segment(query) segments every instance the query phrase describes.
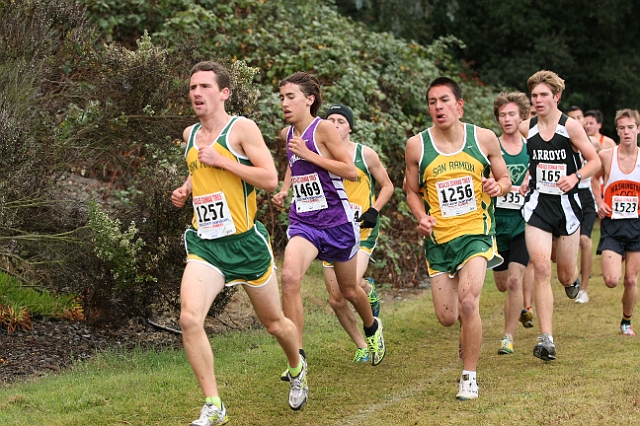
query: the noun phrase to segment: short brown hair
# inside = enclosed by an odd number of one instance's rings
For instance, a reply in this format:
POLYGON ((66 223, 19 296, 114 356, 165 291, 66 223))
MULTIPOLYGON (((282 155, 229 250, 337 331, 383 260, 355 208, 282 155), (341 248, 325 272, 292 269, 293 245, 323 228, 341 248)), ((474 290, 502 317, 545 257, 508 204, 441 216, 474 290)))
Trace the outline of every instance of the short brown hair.
POLYGON ((617 124, 620 119, 625 118, 630 118, 634 120, 636 124, 636 125, 640 127, 640 114, 637 110, 633 110, 628 108, 626 109, 618 110, 616 113, 615 117, 614 122, 615 127, 617 128, 617 124))
POLYGON ((546 70, 542 70, 535 73, 528 79, 527 84, 530 93, 535 86, 543 83, 549 86, 554 96, 562 93, 565 88, 564 80, 560 78, 557 74, 551 71, 546 70))
POLYGON ((530 105, 530 101, 526 94, 519 92, 501 92, 495 100, 493 109, 496 120, 499 120, 499 109, 505 105, 509 103, 513 103, 517 105, 519 112, 520 117, 525 120, 529 117, 530 105))
POLYGON ((211 71, 214 73, 216 81, 220 90, 226 88, 230 88, 230 81, 231 79, 230 74, 226 68, 220 64, 216 62, 212 61, 204 61, 196 64, 191 70, 191 76, 197 72, 206 71, 211 71))
POLYGON ((317 78, 312 75, 305 72, 297 72, 282 80, 279 84, 279 88, 288 83, 298 85, 303 94, 308 97, 312 95, 314 96, 314 101, 310 108, 310 112, 313 117, 317 116, 318 111, 323 101, 321 86, 317 78))

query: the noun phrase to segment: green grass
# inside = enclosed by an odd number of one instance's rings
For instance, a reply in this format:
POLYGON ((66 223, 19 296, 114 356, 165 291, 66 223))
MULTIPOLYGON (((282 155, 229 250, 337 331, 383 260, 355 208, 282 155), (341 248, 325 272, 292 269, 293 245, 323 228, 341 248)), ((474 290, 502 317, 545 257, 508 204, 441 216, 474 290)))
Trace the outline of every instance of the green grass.
MULTIPOLYGON (((557 361, 545 363, 531 356, 539 328, 517 330, 513 356, 498 356, 497 351, 503 331, 503 295, 496 290, 490 271, 487 276, 481 302, 484 331, 478 374, 480 400, 461 403, 455 400, 462 365, 457 355, 458 327, 444 328, 435 319, 430 292, 386 292, 382 310, 388 353, 381 366, 354 365, 350 362, 355 348, 341 328, 327 303, 320 266, 315 264, 303 285, 306 317, 305 344, 309 361, 310 400, 301 412, 292 412, 287 405, 288 385, 279 381, 279 373, 285 368, 285 359, 278 345, 264 330, 252 330, 212 336, 219 388, 233 425, 447 425, 466 424, 489 425, 567 425, 590 424, 624 425, 637 424, 640 417, 640 345, 637 339, 624 338, 619 333, 622 288, 607 289, 599 275, 599 257, 594 257, 594 274, 589 286, 591 301, 581 306, 566 298, 561 285, 554 280, 555 307, 554 325, 558 354, 557 361)), ((0 425, 46 424, 51 425, 186 425, 197 416, 203 399, 183 351, 150 352, 138 351, 131 353, 107 353, 64 373, 6 387, 0 394, 0 425)))
POLYGON ((77 309, 78 305, 74 295, 54 295, 45 290, 41 292, 29 287, 25 287, 21 282, 5 273, 0 272, 0 305, 4 305, 13 308, 16 312, 24 308, 30 315, 36 315, 58 317, 62 317, 66 309, 69 310, 77 309))

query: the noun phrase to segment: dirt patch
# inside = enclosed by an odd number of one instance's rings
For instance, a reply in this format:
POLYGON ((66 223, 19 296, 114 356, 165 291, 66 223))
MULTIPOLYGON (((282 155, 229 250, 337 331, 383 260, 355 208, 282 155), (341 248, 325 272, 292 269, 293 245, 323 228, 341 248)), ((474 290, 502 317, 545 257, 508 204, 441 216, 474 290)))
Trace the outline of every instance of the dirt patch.
MULTIPOLYGON (((0 386, 33 377, 41 376, 67 368, 75 362, 88 360, 100 352, 110 349, 131 350, 137 347, 158 351, 169 348, 182 348, 182 335, 168 330, 179 330, 178 318, 158 317, 147 319, 139 318, 131 320, 126 324, 117 328, 105 327, 92 327, 83 322, 72 322, 64 320, 40 319, 34 320, 32 330, 20 329, 9 335, 5 329, 0 329, 0 386)), ((234 330, 261 327, 244 292, 238 291, 223 313, 207 319, 205 327, 209 335, 234 330)))

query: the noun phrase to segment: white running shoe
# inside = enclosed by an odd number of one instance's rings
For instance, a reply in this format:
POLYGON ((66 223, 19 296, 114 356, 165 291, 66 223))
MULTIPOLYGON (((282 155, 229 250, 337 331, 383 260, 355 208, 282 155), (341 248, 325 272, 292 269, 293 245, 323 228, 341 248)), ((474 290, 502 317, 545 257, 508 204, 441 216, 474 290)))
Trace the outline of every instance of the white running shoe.
POLYGON ((459 391, 456 396, 456 400, 465 401, 478 398, 478 387, 477 383, 475 379, 470 379, 468 374, 463 374, 460 380, 459 391))
POLYGON ((192 422, 190 426, 205 426, 222 425, 227 423, 228 419, 225 407, 223 403, 220 408, 211 403, 205 403, 201 411, 200 418, 192 422))
POLYGON ((291 409, 296 411, 301 409, 306 404, 308 395, 307 372, 307 365, 303 356, 301 354, 300 358, 302 365, 302 369, 298 376, 292 378, 288 370, 287 373, 290 383, 289 404, 291 409))
POLYGON ((583 304, 589 302, 589 297, 586 291, 587 290, 580 290, 578 295, 575 301, 575 303, 583 304))

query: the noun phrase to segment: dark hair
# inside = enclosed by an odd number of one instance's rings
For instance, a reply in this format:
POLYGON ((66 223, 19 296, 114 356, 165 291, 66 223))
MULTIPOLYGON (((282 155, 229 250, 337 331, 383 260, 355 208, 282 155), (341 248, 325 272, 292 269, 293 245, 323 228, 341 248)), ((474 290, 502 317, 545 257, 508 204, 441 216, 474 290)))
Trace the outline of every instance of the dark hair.
POLYGON ((571 106, 567 109, 567 113, 577 111, 581 111, 582 113, 582 109, 578 106, 574 105, 572 106, 571 106))
POLYGON ((226 68, 220 64, 216 62, 210 61, 203 61, 195 65, 191 70, 191 76, 197 72, 206 71, 211 71, 214 73, 216 81, 220 90, 226 88, 230 88, 230 75, 226 68))
POLYGON ((279 84, 279 88, 288 83, 298 85, 303 94, 308 97, 314 95, 314 101, 310 108, 311 115, 315 117, 322 103, 322 90, 319 81, 313 76, 305 72, 297 72, 282 80, 279 84))
POLYGON ((519 92, 501 92, 498 96, 494 102, 494 106, 493 108, 495 117, 499 122, 499 109, 505 105, 509 103, 514 103, 518 108, 520 117, 524 120, 529 117, 530 107, 530 101, 526 94, 519 92))
POLYGON ((451 79, 447 77, 438 77, 431 82, 428 87, 426 91, 426 99, 428 103, 429 93, 432 88, 439 86, 446 86, 450 88, 454 95, 457 102, 463 98, 462 90, 458 83, 451 79))
POLYGON ((585 118, 590 116, 595 118, 597 123, 602 123, 603 121, 603 115, 601 111, 599 110, 590 110, 586 112, 585 111, 584 116, 585 118))

